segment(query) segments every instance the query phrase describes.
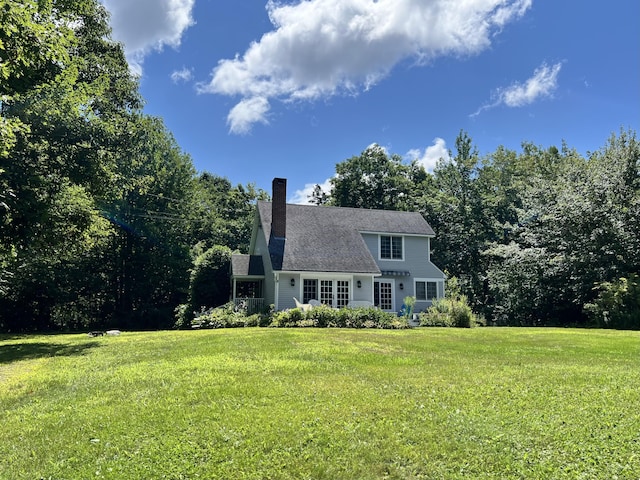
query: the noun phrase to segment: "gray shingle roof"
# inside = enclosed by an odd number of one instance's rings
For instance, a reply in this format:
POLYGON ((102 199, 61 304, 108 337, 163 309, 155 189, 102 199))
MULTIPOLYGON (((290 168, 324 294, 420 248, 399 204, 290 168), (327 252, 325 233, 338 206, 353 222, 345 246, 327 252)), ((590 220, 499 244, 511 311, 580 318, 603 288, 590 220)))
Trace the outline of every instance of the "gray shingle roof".
MULTIPOLYGON (((433 236, 433 231, 420 213, 335 207, 322 207, 287 204, 286 240, 283 247, 270 249, 274 269, 290 271, 339 272, 362 273, 381 273, 364 240, 360 232, 368 232, 433 236)), ((271 226, 271 202, 260 201, 257 206, 267 243, 269 241, 271 226)))
POLYGON ((233 254, 231 258, 232 276, 264 276, 264 268, 261 256, 249 255, 233 254))

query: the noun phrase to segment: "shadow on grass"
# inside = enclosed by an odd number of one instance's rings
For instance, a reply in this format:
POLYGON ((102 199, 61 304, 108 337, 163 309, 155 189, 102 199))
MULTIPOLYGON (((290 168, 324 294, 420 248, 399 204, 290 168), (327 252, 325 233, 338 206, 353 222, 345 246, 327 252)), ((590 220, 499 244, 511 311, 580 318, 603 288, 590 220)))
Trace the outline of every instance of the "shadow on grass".
POLYGON ((77 345, 72 345, 56 343, 36 343, 26 342, 16 344, 4 345, 0 346, 0 364, 10 363, 15 361, 36 359, 46 357, 69 356, 81 355, 86 351, 92 348, 99 346, 99 342, 90 342, 77 345))

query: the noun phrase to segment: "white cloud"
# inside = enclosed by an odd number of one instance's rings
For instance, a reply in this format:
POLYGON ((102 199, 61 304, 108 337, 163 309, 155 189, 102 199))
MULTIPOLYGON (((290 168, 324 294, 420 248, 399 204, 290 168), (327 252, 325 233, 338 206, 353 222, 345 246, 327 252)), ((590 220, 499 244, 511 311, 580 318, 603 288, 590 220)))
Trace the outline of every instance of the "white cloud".
MULTIPOLYGON (((317 183, 307 183, 302 190, 296 190, 292 198, 288 200, 289 203, 298 204, 312 204, 309 197, 313 192, 317 183)), ((326 179, 323 183, 319 184, 323 192, 330 194, 331 190, 331 179, 326 179)))
POLYGON ((257 122, 268 124, 267 114, 270 108, 268 100, 261 97, 254 97, 252 98, 244 99, 231 109, 227 119, 227 122, 230 127, 230 132, 237 134, 245 134, 249 133, 253 124, 257 122))
POLYGON ((473 117, 477 116, 483 111, 502 105, 510 107, 519 107, 531 104, 538 99, 551 96, 557 87, 557 79, 563 63, 558 63, 552 66, 543 63, 540 67, 535 70, 533 76, 527 80, 524 84, 519 83, 515 83, 508 87, 504 88, 499 88, 492 96, 492 102, 479 108, 476 112, 471 115, 473 117))
POLYGON ((419 149, 412 149, 405 155, 412 160, 416 160, 420 164, 429 172, 433 171, 436 165, 441 159, 445 161, 450 160, 449 150, 447 149, 445 140, 441 138, 437 137, 433 140, 433 144, 425 149, 424 153, 419 149))
MULTIPOLYGON (((255 97, 286 101, 311 100, 343 93, 355 93, 373 86, 403 59, 413 58, 422 63, 441 56, 462 56, 475 54, 489 47, 493 35, 508 23, 525 14, 533 0, 470 0, 462 1, 440 0, 312 0, 284 3, 269 0, 267 10, 274 29, 249 46, 244 54, 233 59, 221 60, 213 71, 210 83, 201 85, 199 91, 232 96, 240 96, 244 100, 255 97)), ((264 120, 256 117, 255 122, 264 120)))
POLYGON ((186 67, 181 70, 173 71, 170 76, 171 80, 175 83, 183 82, 187 82, 193 78, 192 70, 186 67))
POLYGON ((195 0, 101 0, 111 15, 111 24, 114 39, 123 43, 125 48, 125 53, 131 69, 136 74, 141 75, 144 57, 153 50, 162 50, 163 46, 179 47, 184 31, 193 24, 192 12, 195 0))

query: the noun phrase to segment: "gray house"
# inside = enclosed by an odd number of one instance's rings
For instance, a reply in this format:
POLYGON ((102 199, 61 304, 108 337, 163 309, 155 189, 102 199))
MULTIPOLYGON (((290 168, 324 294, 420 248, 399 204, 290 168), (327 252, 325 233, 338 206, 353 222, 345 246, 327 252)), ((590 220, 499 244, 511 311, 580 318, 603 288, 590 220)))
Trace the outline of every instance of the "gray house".
POLYGON ((415 312, 422 311, 431 304, 432 299, 443 297, 445 274, 430 261, 430 241, 434 236, 433 230, 419 213, 349 208, 286 204, 286 179, 274 178, 273 183, 273 202, 258 201, 250 246, 250 255, 232 255, 232 295, 236 304, 243 303, 253 310, 272 303, 279 310, 296 307, 296 300, 304 304, 315 301, 335 307, 372 304, 385 311, 399 311, 406 296, 416 296, 415 312))

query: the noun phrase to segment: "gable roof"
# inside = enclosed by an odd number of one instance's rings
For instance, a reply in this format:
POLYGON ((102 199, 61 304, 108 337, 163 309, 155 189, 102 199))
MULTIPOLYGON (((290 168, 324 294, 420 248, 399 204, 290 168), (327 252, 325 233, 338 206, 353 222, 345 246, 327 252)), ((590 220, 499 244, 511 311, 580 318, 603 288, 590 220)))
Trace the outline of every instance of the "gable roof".
POLYGON ((231 257, 231 267, 233 276, 242 276, 246 277, 251 276, 264 276, 264 267, 262 261, 262 257, 254 255, 233 254, 231 257))
MULTIPOLYGON (((286 204, 286 240, 273 242, 269 247, 273 268, 277 270, 294 271, 368 273, 379 274, 380 270, 365 243, 361 232, 365 232, 429 236, 434 236, 433 230, 419 213, 337 207, 286 204)), ((271 232, 272 202, 258 201, 258 214, 266 239, 269 243, 271 232)))

